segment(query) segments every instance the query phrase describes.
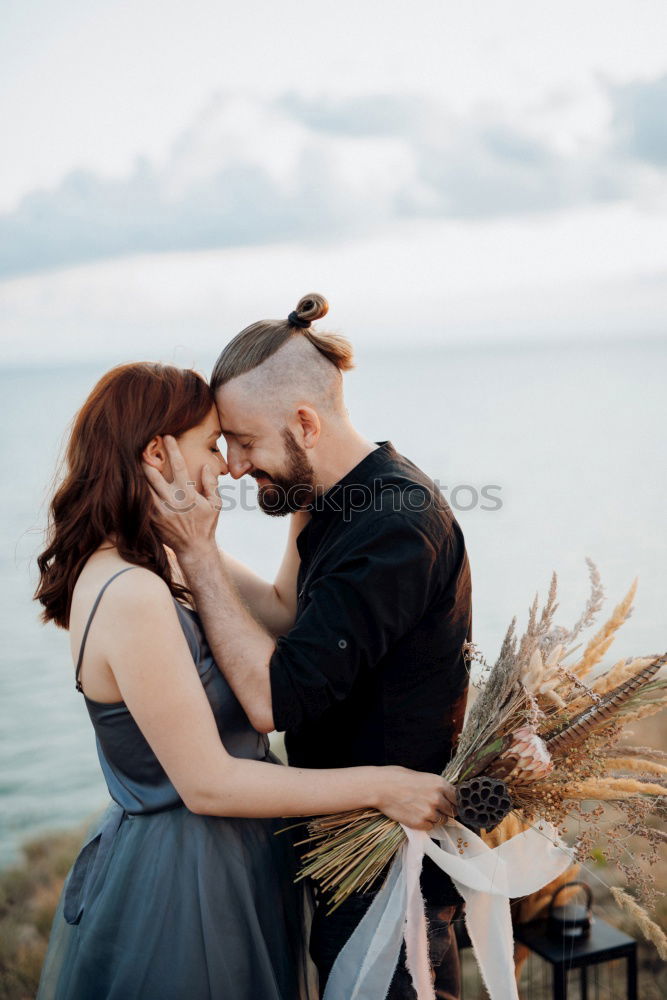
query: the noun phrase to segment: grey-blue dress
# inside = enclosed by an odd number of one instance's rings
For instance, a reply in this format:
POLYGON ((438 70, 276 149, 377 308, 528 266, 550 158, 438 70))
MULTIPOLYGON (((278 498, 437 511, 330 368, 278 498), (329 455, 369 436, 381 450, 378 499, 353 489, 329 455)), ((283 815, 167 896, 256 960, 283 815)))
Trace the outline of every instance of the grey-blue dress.
MULTIPOLYGON (((296 864, 289 835, 275 835, 285 820, 228 818, 196 814, 187 809, 124 703, 100 703, 84 696, 96 737, 97 752, 111 798, 103 816, 92 824, 65 882, 55 914, 36 1000, 313 1000, 312 969, 307 963, 305 943, 307 900, 293 882, 296 864)), ((221 739, 230 755, 281 764, 269 750, 268 737, 257 733, 215 663, 196 613, 175 600, 177 613, 217 723, 221 739)), ((129 567, 112 576, 99 593, 84 632, 77 668, 77 680, 90 623, 106 586, 129 567)))

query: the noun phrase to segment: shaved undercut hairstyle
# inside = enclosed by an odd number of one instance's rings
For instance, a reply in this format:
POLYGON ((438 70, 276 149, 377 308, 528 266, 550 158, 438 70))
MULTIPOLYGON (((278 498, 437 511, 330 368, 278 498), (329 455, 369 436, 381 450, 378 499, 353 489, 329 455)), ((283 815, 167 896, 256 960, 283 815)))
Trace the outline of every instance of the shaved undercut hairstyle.
POLYGON ((335 333, 317 332, 310 325, 328 313, 328 303, 321 294, 311 293, 301 298, 296 308, 286 320, 266 320, 253 323, 238 333, 222 351, 214 366, 210 384, 214 393, 224 384, 265 364, 282 348, 288 345, 288 349, 281 354, 284 364, 278 364, 278 359, 266 366, 266 374, 271 376, 273 391, 279 390, 281 381, 298 382, 304 374, 303 367, 310 369, 310 383, 319 382, 324 389, 324 383, 339 385, 342 381, 342 373, 354 367, 352 345, 344 336, 335 333), (305 346, 307 341, 314 350, 305 346))

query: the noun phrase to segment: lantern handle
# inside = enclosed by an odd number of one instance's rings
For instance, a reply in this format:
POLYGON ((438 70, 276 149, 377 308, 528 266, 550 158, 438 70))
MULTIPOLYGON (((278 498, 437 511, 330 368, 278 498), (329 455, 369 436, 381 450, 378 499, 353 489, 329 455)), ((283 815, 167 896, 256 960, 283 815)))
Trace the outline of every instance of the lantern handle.
POLYGON ((550 900, 548 910, 548 916, 551 916, 556 899, 559 893, 564 889, 571 886, 578 886, 585 890, 587 897, 587 910, 591 910, 593 897, 591 888, 587 883, 577 880, 573 880, 562 885, 554 892, 550 900))

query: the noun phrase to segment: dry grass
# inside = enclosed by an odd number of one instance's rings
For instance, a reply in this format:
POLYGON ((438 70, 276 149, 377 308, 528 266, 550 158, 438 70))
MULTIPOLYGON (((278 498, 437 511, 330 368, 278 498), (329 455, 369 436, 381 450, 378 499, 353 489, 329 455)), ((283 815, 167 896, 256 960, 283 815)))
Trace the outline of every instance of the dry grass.
POLYGON ((87 824, 70 831, 43 835, 26 842, 23 847, 24 861, 0 872, 0 1000, 29 1000, 35 996, 52 921, 65 877, 80 848, 87 824))
POLYGON ((606 765, 611 770, 627 770, 647 773, 662 776, 667 775, 667 766, 657 761, 651 760, 646 760, 637 756, 621 756, 608 756, 606 759, 606 765))
POLYGON ((611 893, 614 899, 621 909, 628 913, 637 925, 644 937, 655 945, 659 955, 663 960, 667 958, 667 937, 661 927, 649 918, 645 911, 635 901, 629 894, 619 887, 611 887, 611 893))
POLYGON ((584 800, 615 800, 632 797, 643 794, 659 796, 665 794, 665 788, 660 784, 628 778, 605 777, 601 779, 589 779, 560 786, 560 792, 563 797, 584 800))
POLYGON ((632 604, 637 588, 637 579, 635 579, 625 597, 615 608, 610 618, 598 631, 589 642, 579 662, 573 666, 572 671, 579 678, 586 676, 596 664, 600 662, 614 640, 617 631, 628 618, 632 608, 632 604))

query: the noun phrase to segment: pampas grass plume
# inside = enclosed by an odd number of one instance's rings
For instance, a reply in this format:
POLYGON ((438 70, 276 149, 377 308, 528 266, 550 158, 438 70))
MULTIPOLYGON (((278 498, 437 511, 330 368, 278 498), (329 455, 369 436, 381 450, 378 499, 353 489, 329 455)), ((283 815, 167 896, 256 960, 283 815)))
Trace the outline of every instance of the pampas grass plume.
POLYGON ((657 924, 653 921, 642 907, 628 894, 623 890, 617 887, 612 887, 611 892, 618 906, 634 918, 639 929, 645 937, 653 943, 662 959, 667 959, 667 936, 657 924))

